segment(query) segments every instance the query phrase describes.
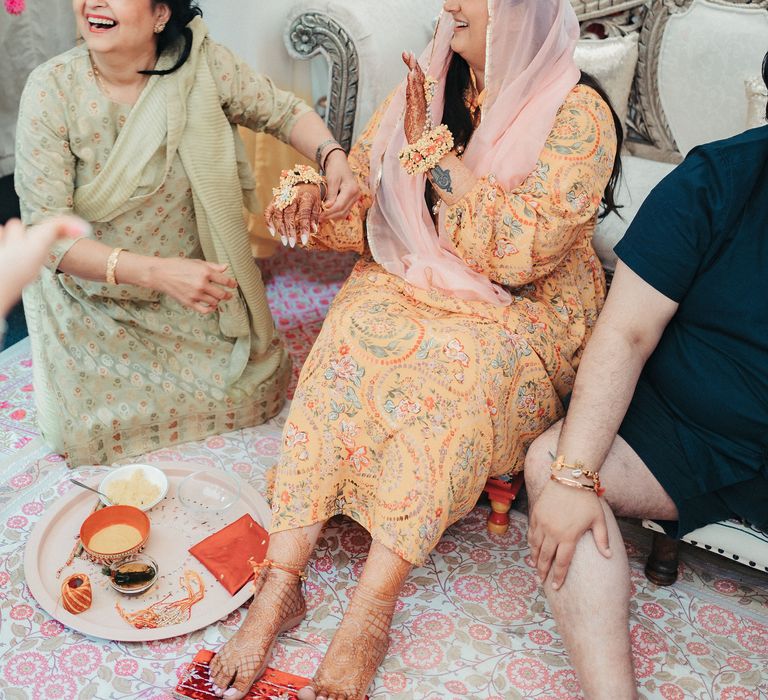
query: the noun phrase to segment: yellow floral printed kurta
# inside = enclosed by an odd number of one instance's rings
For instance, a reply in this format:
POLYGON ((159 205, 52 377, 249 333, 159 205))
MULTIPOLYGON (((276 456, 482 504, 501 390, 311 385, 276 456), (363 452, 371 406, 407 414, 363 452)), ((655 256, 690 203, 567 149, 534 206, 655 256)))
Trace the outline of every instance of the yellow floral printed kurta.
MULTIPOLYGON (((415 565, 424 561, 447 527, 473 508, 488 477, 519 472, 530 442, 564 414, 561 399, 571 391, 578 361, 605 297, 604 275, 590 243, 600 200, 612 169, 617 142, 613 122, 606 104, 592 89, 578 85, 564 101, 536 168, 519 188, 507 192, 488 175, 448 211, 447 225, 458 254, 472 267, 512 291, 514 303, 502 308, 413 287, 364 255, 335 299, 303 369, 284 433, 284 445, 275 480, 272 531, 309 525, 343 512, 360 523, 380 542, 415 565)), ((359 203, 344 222, 320 228, 315 247, 365 252, 364 215, 372 201, 367 186, 370 147, 382 114, 380 110, 349 157, 364 190, 359 203)))

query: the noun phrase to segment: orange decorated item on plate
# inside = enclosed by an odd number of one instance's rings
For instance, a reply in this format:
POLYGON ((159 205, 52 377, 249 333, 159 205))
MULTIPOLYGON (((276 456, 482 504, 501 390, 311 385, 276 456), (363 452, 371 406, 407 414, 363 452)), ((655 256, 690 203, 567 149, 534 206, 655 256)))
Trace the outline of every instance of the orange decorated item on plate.
POLYGON ((262 562, 267 551, 269 536, 265 529, 255 522, 249 514, 245 514, 235 521, 190 548, 189 552, 204 565, 230 594, 234 595, 255 575, 252 562, 262 562))
POLYGON ((62 583, 61 590, 61 594, 62 604, 65 609, 72 614, 77 615, 89 609, 92 603, 92 590, 90 580, 87 574, 80 573, 75 573, 70 576, 62 583))
POLYGON ((80 530, 80 539, 86 552, 97 562, 106 563, 117 561, 140 551, 145 545, 150 533, 150 521, 146 514, 137 507, 119 505, 108 507, 95 511, 83 523, 80 530))

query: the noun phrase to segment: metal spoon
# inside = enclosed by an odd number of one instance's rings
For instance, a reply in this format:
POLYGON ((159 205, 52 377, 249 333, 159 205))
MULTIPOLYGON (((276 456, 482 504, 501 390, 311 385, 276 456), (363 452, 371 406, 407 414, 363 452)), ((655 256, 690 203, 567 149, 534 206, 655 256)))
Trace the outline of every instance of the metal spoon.
POLYGON ((103 497, 108 505, 114 505, 107 495, 91 487, 73 478, 68 479, 76 485, 80 487, 91 491, 98 494, 103 497))

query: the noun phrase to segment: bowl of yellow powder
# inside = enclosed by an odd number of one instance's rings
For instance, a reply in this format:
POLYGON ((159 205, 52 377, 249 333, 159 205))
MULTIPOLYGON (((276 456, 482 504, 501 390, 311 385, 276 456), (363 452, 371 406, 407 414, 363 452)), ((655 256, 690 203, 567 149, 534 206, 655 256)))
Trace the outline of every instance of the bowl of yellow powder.
MULTIPOLYGON (((143 511, 147 511, 159 503, 167 495, 168 485, 168 480, 163 471, 154 466, 141 464, 133 464, 114 469, 100 481, 99 491, 106 495, 112 505, 123 505, 136 507, 143 511)), ((103 503, 110 505, 102 498, 103 503)))
POLYGON ((144 512, 132 506, 117 505, 107 507, 92 513, 82 524, 80 534, 82 545, 91 558, 100 563, 111 563, 141 551, 150 535, 150 521, 144 512))

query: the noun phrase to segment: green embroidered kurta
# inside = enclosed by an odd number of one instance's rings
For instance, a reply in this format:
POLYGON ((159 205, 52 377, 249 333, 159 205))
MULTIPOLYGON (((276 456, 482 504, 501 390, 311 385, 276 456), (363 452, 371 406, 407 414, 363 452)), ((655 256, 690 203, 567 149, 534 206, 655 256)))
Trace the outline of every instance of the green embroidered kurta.
MULTIPOLYGON (((263 333, 247 332, 238 344, 227 330, 235 326, 218 314, 202 315, 157 292, 126 285, 114 287, 56 272, 71 243, 56 247, 39 282, 27 289, 24 298, 32 342, 39 425, 46 440, 73 464, 102 463, 262 422, 280 411, 289 374, 289 361, 269 319, 263 289, 253 260, 223 260, 247 272, 237 276, 241 287, 249 287, 248 312, 262 316, 263 333), (244 343, 248 361, 241 357, 244 343)), ((25 223, 35 223, 50 215, 78 211, 79 191, 103 173, 133 110, 146 109, 144 93, 133 108, 113 102, 102 93, 94 79, 87 50, 80 46, 40 66, 32 73, 22 98, 18 129, 16 182, 25 223)), ((199 211, 204 202, 218 200, 195 189, 184 165, 195 159, 188 146, 170 157, 164 143, 147 161, 127 210, 105 221, 92 221, 96 240, 149 256, 200 258, 214 249, 220 255, 222 245, 201 245, 199 222, 213 225, 218 212, 199 211)), ((201 22, 195 32, 203 69, 207 63, 226 120, 287 140, 296 121, 310 109, 296 97, 277 89, 268 78, 254 73, 222 46, 201 38, 201 22)), ((188 114, 190 128, 200 129, 201 111, 188 114)), ((174 80, 174 76, 151 79, 144 92, 163 81, 174 80)), ((243 321, 242 310, 234 309, 233 319, 243 321)), ((170 134, 174 105, 168 107, 170 134)), ((137 153, 143 144, 136 135, 137 153)))

